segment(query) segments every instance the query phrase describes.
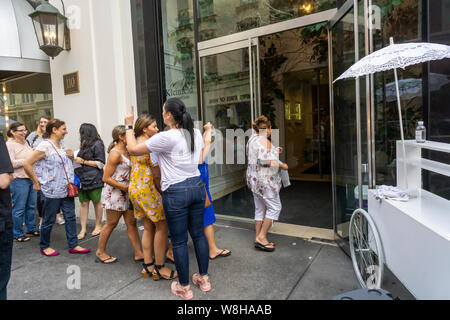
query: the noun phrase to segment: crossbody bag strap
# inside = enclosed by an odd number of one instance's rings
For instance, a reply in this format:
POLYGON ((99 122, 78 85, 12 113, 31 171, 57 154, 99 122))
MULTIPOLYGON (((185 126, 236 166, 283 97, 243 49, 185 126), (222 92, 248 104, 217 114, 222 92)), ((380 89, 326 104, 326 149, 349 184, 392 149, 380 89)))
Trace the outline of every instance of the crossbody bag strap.
POLYGON ((65 173, 68 184, 70 184, 70 182, 65 166, 63 158, 61 156, 54 145, 50 140, 46 140, 50 142, 52 146, 55 150, 62 162, 64 171, 65 173))

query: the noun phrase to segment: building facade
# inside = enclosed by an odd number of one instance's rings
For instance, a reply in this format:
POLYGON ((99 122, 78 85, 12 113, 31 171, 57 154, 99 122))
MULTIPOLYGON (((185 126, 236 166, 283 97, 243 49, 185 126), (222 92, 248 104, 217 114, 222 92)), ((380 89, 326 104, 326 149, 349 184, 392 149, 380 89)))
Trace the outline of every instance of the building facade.
MULTIPOLYGON (((228 130, 248 130, 259 115, 267 115, 278 132, 278 141, 284 149, 281 160, 288 163, 292 186, 281 191, 283 207, 279 223, 330 231, 345 246, 351 214, 356 208, 366 206, 366 190, 382 184, 396 185, 396 141, 400 138, 392 71, 358 79, 349 79, 333 83, 335 79, 361 58, 388 45, 391 36, 396 43, 415 42, 430 42, 450 44, 450 0, 211 0, 50 0, 52 4, 68 16, 71 33, 71 50, 63 52, 50 63, 52 115, 66 121, 70 132, 66 143, 73 149, 78 149, 78 127, 86 121, 96 125, 105 143, 110 143, 112 127, 123 122, 125 114, 133 104, 137 113, 151 113, 157 118, 162 129, 162 105, 167 98, 176 97, 183 100, 194 119, 201 123, 212 122, 218 133, 225 137, 228 130), (74 94, 65 94, 63 76, 78 71, 80 91, 74 94)), ((450 109, 446 103, 450 98, 450 63, 449 59, 409 67, 399 71, 406 138, 413 139, 417 121, 425 120, 428 140, 450 143, 450 109)), ((237 160, 246 151, 237 143, 233 143, 233 164, 214 161, 210 164, 210 184, 216 214, 232 218, 252 220, 254 201, 245 184, 245 164, 237 160)), ((448 177, 425 172, 424 188, 450 200, 448 177)), ((223 150, 214 149, 211 159, 230 151, 224 143, 223 150)), ((429 153, 428 158, 450 162, 439 153, 429 153)), ((303 236, 300 230, 292 235, 303 236)), ((21 119, 19 114, 12 119, 21 119)))

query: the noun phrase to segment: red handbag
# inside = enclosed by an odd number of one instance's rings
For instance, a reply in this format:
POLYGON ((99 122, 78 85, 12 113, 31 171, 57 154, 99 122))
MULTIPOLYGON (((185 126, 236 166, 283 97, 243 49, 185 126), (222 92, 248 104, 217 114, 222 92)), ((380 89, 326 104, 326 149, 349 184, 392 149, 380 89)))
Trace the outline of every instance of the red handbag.
POLYGON ((67 188, 68 194, 67 196, 70 198, 74 198, 79 196, 78 193, 78 189, 74 184, 70 183, 70 181, 67 172, 65 168, 64 161, 63 159, 52 142, 50 142, 58 155, 60 158, 62 162, 64 171, 65 173, 68 184, 67 188))

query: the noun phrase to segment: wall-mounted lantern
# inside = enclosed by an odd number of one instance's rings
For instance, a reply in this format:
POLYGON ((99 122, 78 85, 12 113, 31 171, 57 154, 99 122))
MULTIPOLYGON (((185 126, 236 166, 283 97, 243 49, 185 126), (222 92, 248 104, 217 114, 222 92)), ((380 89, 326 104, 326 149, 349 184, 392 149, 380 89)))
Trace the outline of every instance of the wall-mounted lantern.
POLYGON ((70 33, 66 23, 67 22, 67 18, 59 12, 59 10, 47 2, 44 2, 38 6, 34 12, 29 15, 32 19, 40 49, 53 59, 55 57, 60 54, 64 50, 70 50, 70 33))

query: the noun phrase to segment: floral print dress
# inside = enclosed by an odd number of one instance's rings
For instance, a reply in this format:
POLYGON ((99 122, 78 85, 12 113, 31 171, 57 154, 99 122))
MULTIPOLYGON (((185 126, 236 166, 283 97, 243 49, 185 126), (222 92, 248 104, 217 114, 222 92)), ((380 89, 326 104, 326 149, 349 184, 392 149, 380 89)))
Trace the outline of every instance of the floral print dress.
POLYGON ((248 186, 252 192, 264 198, 270 199, 276 197, 281 189, 282 183, 278 168, 269 167, 269 161, 279 161, 279 155, 277 149, 272 144, 272 148, 268 149, 261 144, 262 137, 258 135, 253 135, 249 140, 247 144, 248 166, 246 176, 248 186))
POLYGON ((154 178, 150 169, 158 165, 153 163, 150 155, 143 155, 145 156, 131 157, 132 165, 131 176, 129 188, 129 196, 134 208, 134 214, 136 218, 148 218, 155 223, 165 219, 162 201, 162 197, 157 190, 154 183, 154 178))
MULTIPOLYGON (((127 192, 116 188, 110 185, 105 183, 102 192, 102 207, 108 210, 121 211, 127 211, 129 208, 129 197, 127 192)), ((122 154, 121 155, 122 160, 117 166, 112 178, 124 186, 128 186, 130 181, 130 177, 131 161, 122 154)), ((111 151, 120 152, 114 149, 113 148, 111 151)))

